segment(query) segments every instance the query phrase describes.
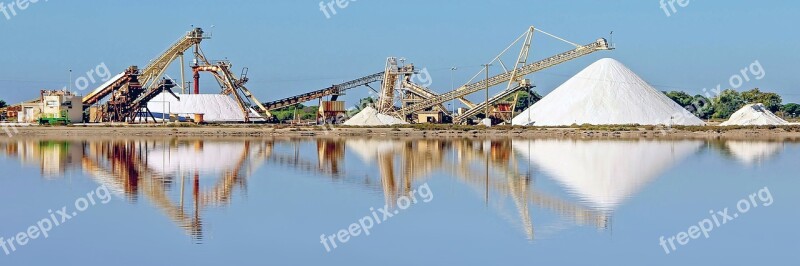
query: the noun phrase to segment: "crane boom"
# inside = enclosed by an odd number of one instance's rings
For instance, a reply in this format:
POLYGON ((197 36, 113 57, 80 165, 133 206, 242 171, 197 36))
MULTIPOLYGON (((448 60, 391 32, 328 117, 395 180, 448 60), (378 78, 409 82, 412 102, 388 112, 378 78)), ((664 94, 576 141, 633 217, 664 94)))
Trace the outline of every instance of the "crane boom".
POLYGON ((606 40, 601 38, 594 42, 584 46, 580 46, 575 49, 526 65, 520 68, 491 77, 486 80, 477 82, 463 86, 455 90, 401 109, 396 114, 408 114, 418 112, 439 104, 483 90, 488 86, 490 87, 505 83, 512 79, 513 75, 523 76, 543 70, 580 57, 591 54, 598 51, 612 49, 606 40))

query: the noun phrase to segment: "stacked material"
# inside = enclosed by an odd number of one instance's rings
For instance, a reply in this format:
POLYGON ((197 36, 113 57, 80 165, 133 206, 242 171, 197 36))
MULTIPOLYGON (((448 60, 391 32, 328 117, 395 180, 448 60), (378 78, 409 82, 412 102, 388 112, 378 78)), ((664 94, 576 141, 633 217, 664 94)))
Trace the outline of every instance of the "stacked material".
POLYGON ((408 123, 398 118, 388 115, 380 113, 375 109, 371 107, 367 107, 345 122, 344 125, 353 126, 382 126, 404 124, 408 124, 408 123))
POLYGON ((527 141, 514 141, 513 146, 516 151, 526 157, 550 177, 562 185, 570 195, 574 196, 587 206, 600 210, 613 211, 629 198, 642 189, 644 185, 654 180, 689 156, 697 152, 704 144, 700 141, 676 141, 672 142, 647 140, 629 141, 599 140, 590 141, 582 140, 549 140, 542 139, 527 141))
POLYGON ((557 88, 541 100, 513 119, 513 125, 554 126, 567 126, 575 124, 612 125, 634 124, 647 125, 704 125, 703 121, 692 114, 665 95, 648 84, 636 74, 621 63, 613 59, 606 58, 598 61, 586 68, 557 88))
MULTIPOLYGON (((157 119, 169 117, 169 114, 178 114, 179 120, 184 121, 192 117, 196 114, 203 114, 203 119, 205 122, 216 123, 245 122, 245 116, 241 109, 234 99, 229 96, 218 94, 177 94, 180 100, 168 93, 161 93, 149 102, 148 101, 147 107, 157 119)), ((264 119, 254 111, 250 110, 250 117, 260 117, 257 119, 251 119, 251 122, 264 119)))
POLYGON ((788 125, 789 123, 783 119, 777 116, 770 111, 761 103, 751 104, 747 105, 736 112, 726 121, 720 124, 720 126, 753 126, 776 125, 788 125))

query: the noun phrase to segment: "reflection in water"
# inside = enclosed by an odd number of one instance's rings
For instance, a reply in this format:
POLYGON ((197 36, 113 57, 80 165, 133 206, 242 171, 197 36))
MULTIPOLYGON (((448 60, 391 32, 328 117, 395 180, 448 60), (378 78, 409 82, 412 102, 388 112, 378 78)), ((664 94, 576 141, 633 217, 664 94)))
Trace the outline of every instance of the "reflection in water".
MULTIPOLYGON (((43 176, 50 179, 62 176, 71 169, 86 171, 95 181, 134 203, 142 196, 197 242, 203 239, 203 211, 209 208, 225 207, 231 204, 235 193, 246 193, 247 177, 264 164, 273 167, 281 167, 381 192, 387 205, 392 206, 400 196, 412 194, 412 188, 439 172, 446 173, 472 188, 485 204, 502 211, 502 202, 509 198, 516 210, 514 223, 519 226, 527 239, 535 239, 533 209, 545 210, 579 226, 591 226, 603 231, 611 228, 611 214, 622 204, 644 186, 701 148, 704 143, 699 141, 523 140, 441 140, 431 139, 409 140, 327 138, 323 139, 248 139, 234 140, 168 139, 129 139, 45 141, 37 140, 7 140, 0 145, 8 157, 16 157, 26 165, 38 162, 43 176), (575 202, 537 188, 533 184, 534 174, 521 170, 518 164, 532 164, 563 187, 566 193, 579 201, 575 202), (355 163, 359 171, 375 169, 364 177, 344 169, 347 162, 355 163), (358 160, 347 160, 347 154, 354 154, 358 160)), ((780 144, 743 142, 728 142, 730 151, 745 162, 759 161, 780 150, 780 144)))
POLYGON ((225 206, 229 204, 235 188, 245 189, 246 185, 245 180, 258 166, 269 153, 266 145, 253 145, 251 141, 229 142, 205 142, 201 140, 172 140, 168 141, 152 140, 55 141, 21 140, 3 143, 6 155, 20 157, 24 163, 39 157, 43 176, 63 175, 70 168, 82 169, 97 182, 106 186, 114 193, 125 197, 131 202, 136 203, 140 196, 144 197, 199 243, 203 238, 203 226, 201 215, 203 208, 225 206), (217 180, 211 188, 201 187, 201 176, 214 176, 217 180), (191 187, 190 206, 186 206, 186 194, 187 186, 191 187), (180 185, 180 193, 174 201, 176 195, 170 193, 176 185, 180 185))
POLYGON ((759 164, 761 164, 779 153, 783 148, 783 143, 777 142, 738 141, 727 141, 725 144, 730 154, 744 164, 748 166, 759 164))
POLYGON ((636 141, 586 140, 535 140, 531 141, 519 141, 515 143, 516 150, 525 155, 535 164, 549 173, 572 194, 577 196, 591 206, 600 210, 613 211, 625 200, 629 198, 646 184, 688 156, 698 151, 703 144, 701 141, 682 141, 672 142, 640 140, 636 141))

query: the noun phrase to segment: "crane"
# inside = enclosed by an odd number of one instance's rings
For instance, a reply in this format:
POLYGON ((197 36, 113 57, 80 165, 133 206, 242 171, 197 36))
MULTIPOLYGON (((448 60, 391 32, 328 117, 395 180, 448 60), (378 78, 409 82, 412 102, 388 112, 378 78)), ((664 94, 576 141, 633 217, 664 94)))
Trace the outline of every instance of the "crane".
POLYGON ((533 31, 538 31, 576 46, 575 49, 532 63, 526 64, 522 59, 527 57, 527 47, 523 48, 517 64, 522 66, 516 67, 511 71, 507 71, 503 73, 489 78, 485 80, 472 83, 463 86, 457 89, 400 109, 393 114, 400 117, 422 111, 436 105, 444 103, 448 101, 464 97, 487 88, 509 82, 509 89, 512 88, 511 82, 513 82, 521 77, 543 70, 598 51, 613 49, 604 38, 599 39, 592 43, 585 45, 578 45, 567 41, 533 27, 531 27, 526 42, 529 46, 529 40, 533 31))

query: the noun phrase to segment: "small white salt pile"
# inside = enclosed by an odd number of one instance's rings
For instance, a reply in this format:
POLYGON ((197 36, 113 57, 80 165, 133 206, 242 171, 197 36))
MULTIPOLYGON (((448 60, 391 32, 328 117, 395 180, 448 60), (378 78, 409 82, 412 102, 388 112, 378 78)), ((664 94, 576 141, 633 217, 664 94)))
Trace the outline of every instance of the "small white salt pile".
POLYGON ((720 126, 753 126, 776 125, 788 125, 789 123, 783 119, 777 116, 770 111, 761 103, 747 105, 736 112, 726 121, 720 124, 720 126))
POLYGON ((353 126, 382 126, 404 124, 408 124, 408 123, 398 118, 388 115, 380 113, 375 109, 371 107, 367 107, 345 122, 344 125, 353 126))
POLYGON ((621 63, 613 59, 606 58, 599 60, 580 72, 550 93, 541 100, 513 119, 513 125, 554 126, 568 126, 573 124, 614 125, 632 124, 649 125, 704 125, 703 121, 692 114, 669 98, 660 91, 654 88, 621 63))

